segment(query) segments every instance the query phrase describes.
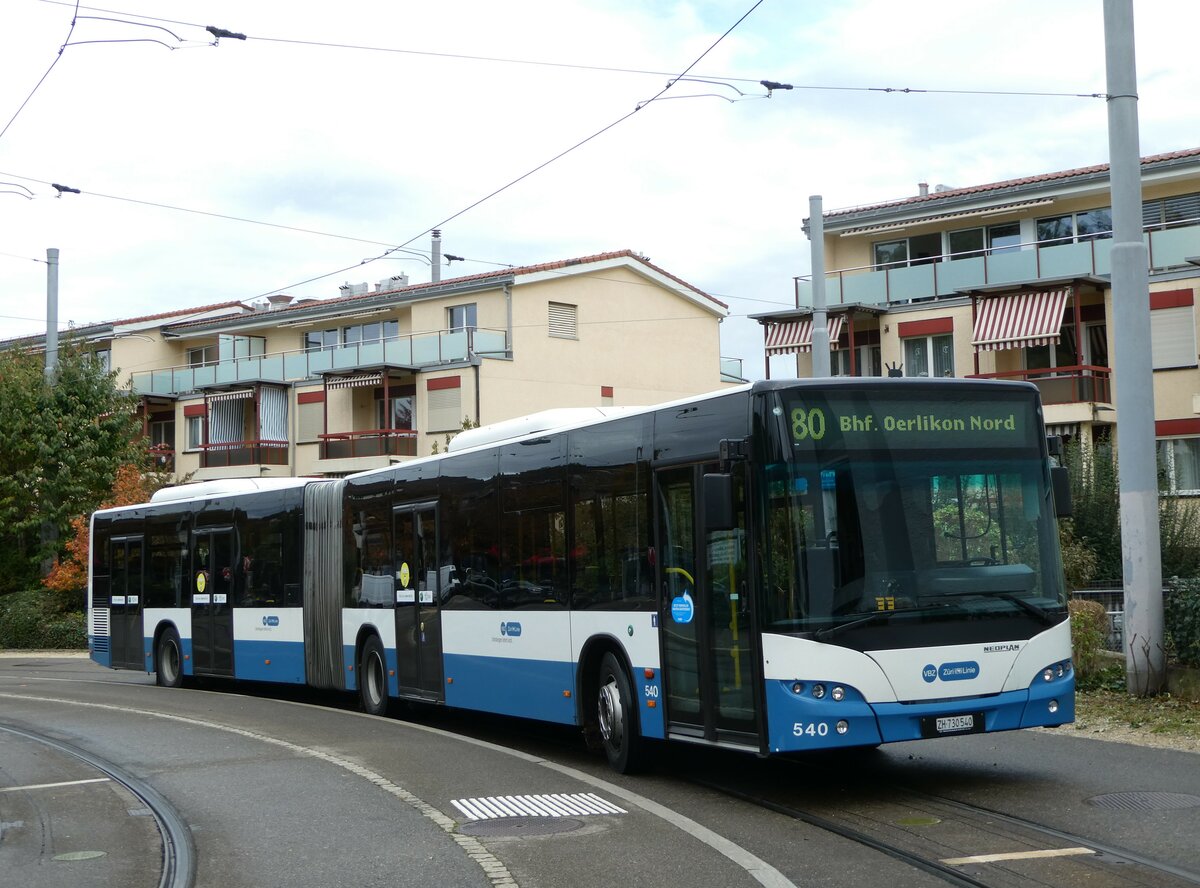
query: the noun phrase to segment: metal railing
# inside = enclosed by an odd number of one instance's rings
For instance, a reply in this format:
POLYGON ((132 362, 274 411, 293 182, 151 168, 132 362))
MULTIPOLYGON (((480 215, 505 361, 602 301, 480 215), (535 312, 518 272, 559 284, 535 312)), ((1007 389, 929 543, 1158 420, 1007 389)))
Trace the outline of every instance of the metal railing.
POLYGON ((201 446, 201 468, 224 468, 238 466, 267 465, 287 465, 289 442, 282 440, 251 440, 243 441, 205 444, 201 446))
POLYGON ((377 429, 323 434, 319 435, 320 447, 320 459, 335 459, 382 456, 416 456, 418 431, 409 429, 377 429))
POLYGON ((1052 368, 1029 369, 977 374, 969 374, 967 378, 1024 380, 1034 383, 1040 390, 1043 403, 1048 405, 1089 402, 1112 403, 1111 386, 1111 368, 1092 365, 1075 365, 1052 368))
MULTIPOLYGON (((889 265, 873 264, 829 271, 825 275, 828 304, 843 303, 884 304, 955 295, 969 289, 1009 284, 1018 285, 1041 279, 1057 279, 1081 276, 1109 276, 1112 239, 1101 233, 1084 240, 1064 243, 1062 238, 922 258, 889 265)), ((1151 226, 1144 230, 1151 270, 1183 267, 1200 254, 1200 224, 1181 224, 1170 228, 1151 226)), ((811 304, 811 276, 795 277, 797 305, 811 304)))

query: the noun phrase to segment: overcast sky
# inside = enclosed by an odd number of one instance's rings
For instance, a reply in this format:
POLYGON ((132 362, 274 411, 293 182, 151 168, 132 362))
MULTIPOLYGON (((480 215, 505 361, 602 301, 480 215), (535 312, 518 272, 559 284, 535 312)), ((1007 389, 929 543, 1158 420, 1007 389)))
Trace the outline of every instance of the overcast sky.
MULTIPOLYGON (((0 338, 44 332, 47 247, 61 249, 60 326, 129 317, 283 291, 298 297, 336 297, 339 285, 407 273, 413 283, 430 280, 428 264, 414 256, 343 270, 401 243, 428 254, 430 228, 441 225, 444 251, 467 259, 443 270, 443 278, 629 248, 730 305, 722 331, 722 354, 745 359, 747 377, 763 376, 762 329, 745 316, 793 305, 792 277, 807 272, 809 244, 800 228, 813 193, 830 209, 914 195, 919 181, 961 187, 1108 161, 1104 99, 944 92, 886 93, 880 88, 1045 93, 1105 92, 1102 0, 1008 0, 1004 3, 781 0, 541 0, 440 2, 272 0, 107 0, 101 8, 82 7, 72 32, 72 3, 4 0, 0 14, 0 160, 1 193, 0 212, 0 338), (721 83, 678 82, 655 102, 616 124, 704 53, 745 14, 745 19, 698 62, 689 76, 721 83), (472 209, 466 208, 613 123, 612 128, 472 209), (206 24, 247 34, 212 47, 206 24), (763 78, 797 86, 764 99, 763 78), (57 199, 51 182, 82 190, 57 199), (69 33, 71 43, 38 87, 69 33), (147 203, 254 221, 238 222, 147 203)), ((1200 67, 1195 63, 1200 4, 1191 0, 1136 0, 1141 154, 1200 146, 1200 67)))

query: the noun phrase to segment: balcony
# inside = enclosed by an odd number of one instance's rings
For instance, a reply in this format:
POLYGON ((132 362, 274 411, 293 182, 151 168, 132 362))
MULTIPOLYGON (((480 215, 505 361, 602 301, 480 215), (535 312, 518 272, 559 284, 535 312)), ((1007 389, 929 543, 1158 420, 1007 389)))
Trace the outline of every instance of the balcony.
POLYGON ((158 472, 172 473, 175 469, 175 450, 168 445, 160 444, 148 446, 147 450, 152 470, 158 472))
POLYGON ((201 445, 201 468, 227 468, 231 467, 273 465, 283 466, 288 464, 289 442, 282 440, 252 440, 209 444, 201 445))
POLYGON ((470 330, 447 330, 416 334, 408 334, 389 339, 314 350, 301 349, 264 355, 238 357, 203 366, 180 366, 132 374, 132 390, 139 395, 178 395, 193 392, 204 386, 262 382, 282 383, 317 378, 324 372, 334 370, 349 370, 386 364, 424 369, 465 361, 476 355, 486 357, 508 354, 508 343, 506 331, 479 328, 470 330))
MULTIPOLYGON (((907 266, 884 268, 868 266, 831 271, 826 274, 827 304, 856 303, 867 305, 883 305, 933 297, 960 295, 963 291, 1011 284, 1015 287, 1038 281, 1088 276, 1107 276, 1111 273, 1110 256, 1112 239, 1096 239, 1075 243, 1041 242, 964 254, 945 255, 907 266)), ((1200 223, 1145 232, 1150 272, 1189 266, 1189 257, 1200 256, 1200 223)), ((812 304, 812 279, 801 277, 796 282, 798 304, 812 304)))
POLYGON ((1049 369, 1041 368, 971 375, 967 378, 1019 380, 1032 382, 1040 389, 1043 405, 1073 404, 1090 402, 1111 404, 1111 368, 1089 365, 1076 365, 1049 369))
POLYGON ((394 456, 416 457, 417 440, 418 432, 410 429, 379 429, 337 433, 320 434, 320 460, 339 459, 353 459, 363 457, 394 456))
POLYGON ((743 372, 743 362, 741 358, 720 357, 720 378, 722 382, 733 383, 741 383, 746 381, 743 372))

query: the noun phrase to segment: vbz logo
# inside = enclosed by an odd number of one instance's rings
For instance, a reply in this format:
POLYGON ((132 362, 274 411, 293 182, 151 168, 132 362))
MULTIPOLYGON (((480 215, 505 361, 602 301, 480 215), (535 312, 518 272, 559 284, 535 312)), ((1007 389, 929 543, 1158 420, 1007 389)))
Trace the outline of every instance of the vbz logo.
POLYGON ((937 668, 932 664, 927 664, 922 671, 922 677, 927 683, 931 683, 935 681, 937 677, 937 668))
POLYGON ((500 632, 502 636, 517 637, 521 635, 522 631, 521 622, 512 621, 510 622, 502 622, 500 625, 500 632))
POLYGON ((262 621, 262 625, 270 627, 274 627, 278 626, 280 621, 278 616, 263 616, 262 621))

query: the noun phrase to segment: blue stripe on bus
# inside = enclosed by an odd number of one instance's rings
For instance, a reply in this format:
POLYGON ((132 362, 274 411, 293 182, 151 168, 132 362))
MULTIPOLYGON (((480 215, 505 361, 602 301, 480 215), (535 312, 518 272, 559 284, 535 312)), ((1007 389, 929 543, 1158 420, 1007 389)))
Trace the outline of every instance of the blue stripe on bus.
POLYGON ((767 720, 770 752, 781 752, 877 745, 882 741, 875 713, 858 691, 845 686, 845 700, 833 701, 829 695, 819 700, 812 697, 807 682, 803 694, 792 693, 792 681, 768 680, 766 691, 767 720), (840 735, 835 727, 839 721, 847 721, 848 731, 840 735))
POLYGON ((357 664, 355 661, 355 645, 343 645, 343 665, 345 670, 346 680, 345 686, 347 691, 357 691, 358 687, 357 682, 357 664))
POLYGON ((111 668, 112 657, 110 645, 110 639, 106 637, 89 636, 88 642, 91 653, 91 659, 99 665, 109 668, 111 668))
MULTIPOLYGON (((640 713, 640 732, 642 736, 662 739, 666 737, 663 707, 665 699, 661 682, 661 670, 654 668, 654 678, 649 680, 644 679, 634 684, 634 695, 641 698, 640 713)), ((634 668, 634 676, 643 676, 646 672, 641 668, 634 668)), ((587 700, 584 705, 591 705, 587 700)))
POLYGON ((446 654, 444 658, 445 702, 449 706, 536 719, 565 724, 576 724, 575 698, 564 694, 573 690, 575 665, 567 662, 446 654))
POLYGON ((257 681, 303 684, 305 680, 305 663, 304 646, 302 642, 266 641, 234 641, 235 678, 257 681))

